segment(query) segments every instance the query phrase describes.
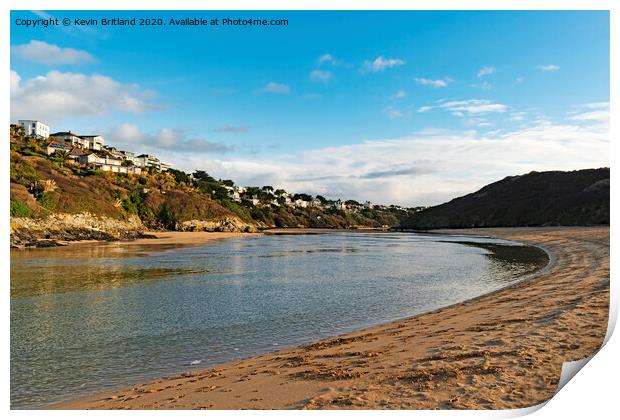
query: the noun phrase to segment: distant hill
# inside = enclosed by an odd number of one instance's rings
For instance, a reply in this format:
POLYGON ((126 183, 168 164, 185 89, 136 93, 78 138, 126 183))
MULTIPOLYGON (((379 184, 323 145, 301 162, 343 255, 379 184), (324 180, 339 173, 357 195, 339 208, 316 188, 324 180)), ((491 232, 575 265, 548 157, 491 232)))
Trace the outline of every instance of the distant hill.
POLYGON ((416 213, 400 225, 401 228, 422 230, 444 228, 499 227, 572 225, 592 225, 609 224, 610 216, 610 168, 600 168, 565 172, 560 171, 534 172, 519 176, 511 176, 486 186, 478 191, 416 213))

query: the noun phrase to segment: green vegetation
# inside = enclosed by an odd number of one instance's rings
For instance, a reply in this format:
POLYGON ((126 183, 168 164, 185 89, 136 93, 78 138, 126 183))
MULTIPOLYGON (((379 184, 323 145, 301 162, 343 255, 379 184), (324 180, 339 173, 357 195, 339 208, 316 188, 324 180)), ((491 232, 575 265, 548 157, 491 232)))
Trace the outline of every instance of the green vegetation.
POLYGON ((366 208, 355 200, 348 200, 349 210, 337 209, 335 202, 317 195, 318 205, 311 195, 304 193, 292 194, 288 199, 285 191, 271 186, 238 188, 232 180, 218 180, 202 169, 189 174, 173 168, 165 172, 145 169, 141 175, 120 174, 95 170, 73 163, 66 152, 57 152, 50 156, 45 153, 44 143, 39 140, 27 138, 12 128, 11 137, 11 215, 15 217, 40 217, 52 212, 73 213, 89 213, 123 220, 135 215, 150 229, 178 229, 183 222, 235 219, 257 228, 284 227, 338 228, 395 226, 407 218, 413 210, 394 207, 366 208), (302 200, 305 206, 295 206, 289 201, 302 200))
POLYGON ((25 203, 17 201, 12 201, 11 199, 10 204, 10 215, 13 217, 27 217, 31 216, 32 212, 30 209, 25 203))

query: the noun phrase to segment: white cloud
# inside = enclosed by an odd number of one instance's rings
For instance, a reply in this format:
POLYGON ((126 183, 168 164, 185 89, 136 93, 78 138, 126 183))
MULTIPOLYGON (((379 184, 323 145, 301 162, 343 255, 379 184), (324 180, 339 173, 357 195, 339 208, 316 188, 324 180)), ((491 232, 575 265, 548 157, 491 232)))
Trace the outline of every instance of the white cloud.
POLYGON ((148 153, 159 154, 163 151, 178 153, 205 154, 222 153, 232 152, 233 148, 222 143, 210 141, 206 139, 198 137, 191 137, 183 129, 167 128, 163 128, 153 132, 143 132, 135 124, 125 123, 120 125, 112 127, 105 135, 107 144, 112 145, 122 150, 127 150, 137 153, 148 153))
POLYGON ((406 97, 406 93, 405 91, 401 89, 394 94, 390 96, 390 99, 394 100, 399 99, 406 97))
POLYGON ((469 99, 471 100, 451 101, 440 101, 438 105, 426 106, 419 107, 417 112, 427 112, 435 108, 442 109, 449 112, 454 116, 461 117, 476 115, 482 115, 490 113, 502 113, 508 110, 508 106, 485 99, 469 99))
POLYGON ((233 179, 240 185, 274 185, 292 192, 305 192, 335 198, 351 198, 361 201, 368 199, 374 202, 408 205, 432 205, 469 193, 506 176, 546 170, 570 170, 605 166, 609 166, 609 133, 606 125, 544 123, 514 131, 480 134, 475 131, 457 131, 427 130, 405 138, 368 140, 357 144, 308 150, 295 154, 280 155, 251 160, 237 159, 224 160, 208 159, 192 156, 179 158, 174 162, 187 170, 204 169, 217 177, 233 179))
POLYGON ((495 87, 494 86, 493 84, 486 81, 483 82, 478 84, 473 84, 472 87, 478 88, 484 90, 491 90, 495 87))
POLYGON ((588 103, 577 106, 577 111, 570 112, 569 120, 576 121, 597 122, 607 124, 610 118, 609 102, 597 102, 595 103, 588 103))
POLYGON ((317 60, 317 65, 321 65, 325 63, 334 65, 338 64, 338 60, 332 55, 328 53, 321 55, 317 60))
POLYGON ((400 111, 392 107, 388 107, 384 109, 384 113, 391 119, 398 119, 403 117, 403 113, 400 111))
POLYGON ((331 79, 332 75, 331 72, 327 71, 319 70, 315 70, 311 72, 309 76, 311 81, 320 82, 327 82, 331 79))
POLYGON ((473 114, 483 114, 497 112, 505 112, 508 108, 506 105, 489 101, 491 100, 481 99, 471 99, 471 100, 443 102, 439 107, 450 111, 454 113, 473 114))
POLYGON ((124 84, 106 76, 96 74, 88 75, 77 73, 65 73, 57 71, 51 71, 45 75, 24 80, 13 70, 11 76, 11 119, 37 119, 51 123, 77 116, 95 116, 104 115, 114 111, 137 113, 158 107, 150 101, 154 96, 153 92, 140 89, 139 85, 131 84, 124 84))
POLYGON ((487 75, 490 75, 496 72, 496 68, 492 66, 485 66, 478 70, 477 76, 478 78, 483 77, 487 75))
POLYGON ((434 79, 436 80, 424 78, 417 78, 415 79, 418 84, 426 86, 430 86, 434 88, 443 88, 447 87, 450 82, 454 81, 450 78, 440 79, 434 79))
POLYGON ((374 61, 366 60, 364 63, 361 70, 363 72, 381 72, 387 69, 398 66, 406 64, 406 61, 396 58, 385 58, 382 56, 378 56, 374 61))
POLYGON ((549 65, 538 65, 537 68, 543 71, 556 71, 560 70, 560 67, 556 65, 552 64, 547 64, 549 65))
POLYGON ((514 83, 516 84, 520 84, 525 81, 525 77, 524 76, 520 76, 516 78, 514 83))
POLYGON ((279 83, 273 82, 268 82, 262 89, 263 92, 278 94, 288 94, 290 93, 290 89, 287 85, 279 83))
POLYGON ((527 114, 524 112, 512 112, 510 115, 509 121, 518 122, 525 120, 525 118, 527 114))
POLYGON ((609 109, 610 103, 608 102, 594 102, 592 103, 588 103, 577 106, 581 108, 592 109, 609 109))
POLYGON ((81 65, 96 62, 96 60, 92 55, 85 51, 71 48, 63 48, 53 44, 49 44, 43 41, 31 40, 28 44, 16 45, 11 47, 11 51, 14 57, 24 60, 47 65, 66 64, 76 64, 81 65))

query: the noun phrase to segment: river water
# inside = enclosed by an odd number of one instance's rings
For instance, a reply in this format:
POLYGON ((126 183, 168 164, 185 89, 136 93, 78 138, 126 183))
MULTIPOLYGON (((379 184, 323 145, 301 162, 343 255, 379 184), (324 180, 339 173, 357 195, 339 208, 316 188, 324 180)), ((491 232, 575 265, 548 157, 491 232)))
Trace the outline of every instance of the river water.
POLYGON ((313 235, 282 235, 238 237, 193 247, 107 243, 11 252, 11 408, 36 408, 89 393, 116 388, 308 342, 432 310, 499 289, 544 266, 547 261, 543 251, 501 240, 407 233, 336 233, 313 235))

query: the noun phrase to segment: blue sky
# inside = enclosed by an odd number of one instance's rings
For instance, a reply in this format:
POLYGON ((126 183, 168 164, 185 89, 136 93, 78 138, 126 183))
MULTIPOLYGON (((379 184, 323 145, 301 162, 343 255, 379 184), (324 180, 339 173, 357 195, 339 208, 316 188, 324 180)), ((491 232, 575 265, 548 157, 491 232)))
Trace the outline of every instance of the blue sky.
POLYGON ((184 170, 205 169, 217 177, 231 178, 243 185, 278 185, 294 191, 408 205, 435 204, 476 189, 499 178, 532 170, 571 169, 608 165, 609 53, 609 16, 607 12, 277 12, 31 12, 11 13, 11 119, 34 118, 48 122, 52 129, 104 133, 108 142, 129 150, 154 153, 184 170), (33 19, 47 17, 160 17, 164 19, 188 17, 240 17, 288 19, 288 26, 254 27, 79 27, 29 29, 15 25, 16 18, 33 19))

